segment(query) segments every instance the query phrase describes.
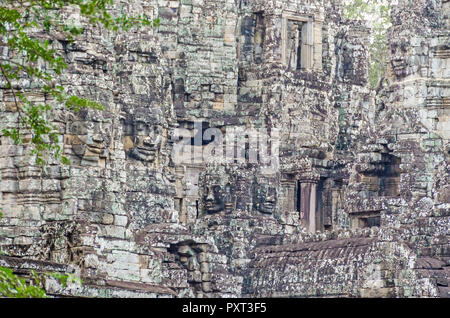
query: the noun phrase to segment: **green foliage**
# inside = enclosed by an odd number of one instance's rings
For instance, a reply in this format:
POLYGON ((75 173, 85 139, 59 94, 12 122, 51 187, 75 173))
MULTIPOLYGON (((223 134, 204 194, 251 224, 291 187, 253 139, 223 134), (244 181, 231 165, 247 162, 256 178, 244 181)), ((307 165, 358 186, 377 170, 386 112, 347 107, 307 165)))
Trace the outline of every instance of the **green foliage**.
POLYGON ((58 34, 63 37, 59 41, 72 42, 85 31, 83 27, 71 25, 65 21, 61 14, 66 7, 76 8, 89 23, 113 31, 128 30, 134 27, 151 26, 159 26, 159 19, 151 20, 144 15, 129 18, 125 15, 114 17, 109 12, 115 0, 0 0, 0 37, 2 41, 2 46, 8 46, 8 55, 0 57, 1 85, 12 93, 12 97, 18 117, 18 128, 3 129, 2 134, 9 137, 17 144, 31 143, 34 147, 32 152, 36 157, 36 162, 41 165, 45 164, 46 155, 51 153, 64 164, 68 164, 69 160, 62 155, 62 148, 58 145, 59 137, 56 127, 47 120, 48 114, 52 108, 52 103, 38 103, 30 99, 21 82, 30 81, 29 89, 39 87, 48 100, 66 106, 69 110, 78 111, 83 108, 90 108, 103 111, 104 106, 96 102, 77 96, 68 94, 63 86, 58 84, 59 77, 67 67, 64 58, 52 46, 52 34, 58 34), (32 35, 35 30, 45 31, 38 37, 32 35))
MULTIPOLYGON (((41 287, 43 284, 38 275, 33 270, 31 282, 27 282, 24 278, 21 278, 14 274, 12 269, 0 267, 0 297, 17 298, 46 298, 47 296, 45 292, 41 287)), ((49 277, 53 277, 65 288, 71 283, 82 284, 82 280, 78 277, 74 275, 48 272, 42 275, 49 277)))
POLYGON ((389 1, 385 0, 350 0, 350 3, 345 7, 344 16, 349 19, 364 20, 369 19, 372 23, 372 40, 370 48, 370 60, 369 79, 371 87, 375 89, 379 84, 385 73, 387 58, 387 30, 391 24, 390 15, 390 10, 391 6, 389 1))
POLYGON ((17 298, 47 298, 45 291, 38 286, 40 283, 39 279, 36 274, 37 273, 32 272, 34 284, 25 282, 26 280, 15 275, 11 269, 0 267, 0 297, 17 298))
POLYGON ((74 283, 79 284, 81 285, 83 283, 81 279, 80 278, 76 276, 71 274, 51 273, 47 273, 47 275, 52 277, 58 280, 58 281, 64 288, 67 287, 68 283, 74 283))

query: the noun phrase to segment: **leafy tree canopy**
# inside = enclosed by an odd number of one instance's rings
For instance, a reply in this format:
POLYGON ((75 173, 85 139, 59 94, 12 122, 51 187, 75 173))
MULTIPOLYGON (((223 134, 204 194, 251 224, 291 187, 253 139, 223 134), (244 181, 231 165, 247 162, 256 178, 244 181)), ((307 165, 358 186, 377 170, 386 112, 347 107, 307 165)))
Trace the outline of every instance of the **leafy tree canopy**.
POLYGON ((370 50, 370 59, 369 80, 372 88, 377 88, 380 82, 384 78, 387 58, 387 29, 391 26, 390 13, 392 2, 391 0, 348 0, 344 12, 346 18, 358 20, 366 20, 370 21, 372 29, 372 34, 370 50))
POLYGON ((0 267, 0 297, 15 298, 45 298, 46 294, 44 290, 39 287, 40 282, 39 279, 35 273, 33 273, 33 278, 34 282, 29 284, 26 280, 15 275, 11 269, 0 267))

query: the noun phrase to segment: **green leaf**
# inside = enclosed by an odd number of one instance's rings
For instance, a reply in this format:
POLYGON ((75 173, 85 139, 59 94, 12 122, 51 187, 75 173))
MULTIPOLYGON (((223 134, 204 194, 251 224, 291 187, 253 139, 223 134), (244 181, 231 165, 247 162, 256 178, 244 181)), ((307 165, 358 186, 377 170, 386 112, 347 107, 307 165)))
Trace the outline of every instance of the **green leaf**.
POLYGON ((46 296, 45 291, 39 287, 40 281, 36 273, 32 273, 33 280, 36 286, 26 282, 25 279, 21 278, 14 274, 12 270, 4 267, 0 267, 0 297, 19 298, 45 298, 46 296))

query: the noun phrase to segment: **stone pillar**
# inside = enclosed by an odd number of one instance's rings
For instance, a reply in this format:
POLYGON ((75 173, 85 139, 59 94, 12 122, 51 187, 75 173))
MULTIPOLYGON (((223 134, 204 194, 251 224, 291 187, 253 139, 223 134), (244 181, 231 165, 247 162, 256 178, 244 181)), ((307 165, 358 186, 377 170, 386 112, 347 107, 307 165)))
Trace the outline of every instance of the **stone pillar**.
POLYGON ((299 177, 299 181, 300 185, 299 189, 300 193, 300 218, 302 223, 308 231, 312 233, 318 230, 317 225, 316 206, 317 184, 320 178, 318 175, 312 175, 304 176, 304 175, 299 177))
POLYGON ((296 184, 295 180, 282 180, 281 183, 282 190, 281 207, 281 211, 291 212, 296 210, 296 195, 295 190, 296 184))
POLYGON ((332 207, 331 214, 331 224, 336 223, 337 227, 342 225, 337 223, 339 210, 342 208, 342 190, 339 188, 334 188, 332 191, 332 198, 331 209, 332 207))

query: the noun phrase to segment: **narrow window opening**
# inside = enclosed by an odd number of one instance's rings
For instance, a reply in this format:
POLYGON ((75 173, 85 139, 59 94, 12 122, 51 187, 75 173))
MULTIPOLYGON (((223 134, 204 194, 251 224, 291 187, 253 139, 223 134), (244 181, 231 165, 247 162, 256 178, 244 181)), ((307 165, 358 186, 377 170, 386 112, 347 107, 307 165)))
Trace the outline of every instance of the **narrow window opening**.
POLYGON ((352 213, 351 216, 352 224, 352 228, 363 228, 380 227, 381 225, 381 218, 380 211, 372 211, 370 212, 360 212, 352 213))
POLYGON ((376 227, 374 226, 380 227, 381 221, 380 215, 375 217, 369 217, 365 219, 365 227, 376 227))
POLYGON ((298 37, 297 50, 297 64, 296 69, 299 70, 302 68, 302 41, 303 43, 302 35, 304 24, 305 23, 298 23, 298 31, 297 31, 299 35, 298 37))
POLYGON ((311 17, 303 16, 291 16, 285 15, 283 20, 282 43, 282 59, 283 63, 288 69, 293 71, 302 70, 311 70, 315 64, 317 69, 321 66, 321 53, 319 60, 319 55, 314 53, 317 51, 317 53, 321 52, 321 47, 318 43, 321 42, 321 32, 315 32, 320 26, 320 22, 315 28, 315 23, 311 17), (316 46, 314 40, 318 42, 316 46))
POLYGON ((184 199, 180 198, 176 198, 174 202, 175 204, 175 209, 181 213, 182 211, 182 200, 184 199))
POLYGON ((316 192, 316 211, 315 215, 316 219, 316 230, 320 230, 321 231, 325 229, 325 221, 324 223, 325 215, 324 188, 325 179, 321 178, 318 183, 317 185, 316 192))
POLYGON ((199 202, 200 201, 196 200, 196 217, 198 220, 199 216, 199 202))
POLYGON ((302 21, 288 20, 287 25, 287 45, 286 50, 287 62, 290 70, 299 70, 306 67, 304 63, 306 57, 304 56, 306 53, 304 49, 306 43, 307 31, 307 23, 302 21))
POLYGON ((384 168, 383 172, 379 174, 379 195, 381 196, 398 197, 400 194, 399 186, 400 180, 400 169, 401 159, 392 155, 388 154, 383 154, 383 158, 384 168))

